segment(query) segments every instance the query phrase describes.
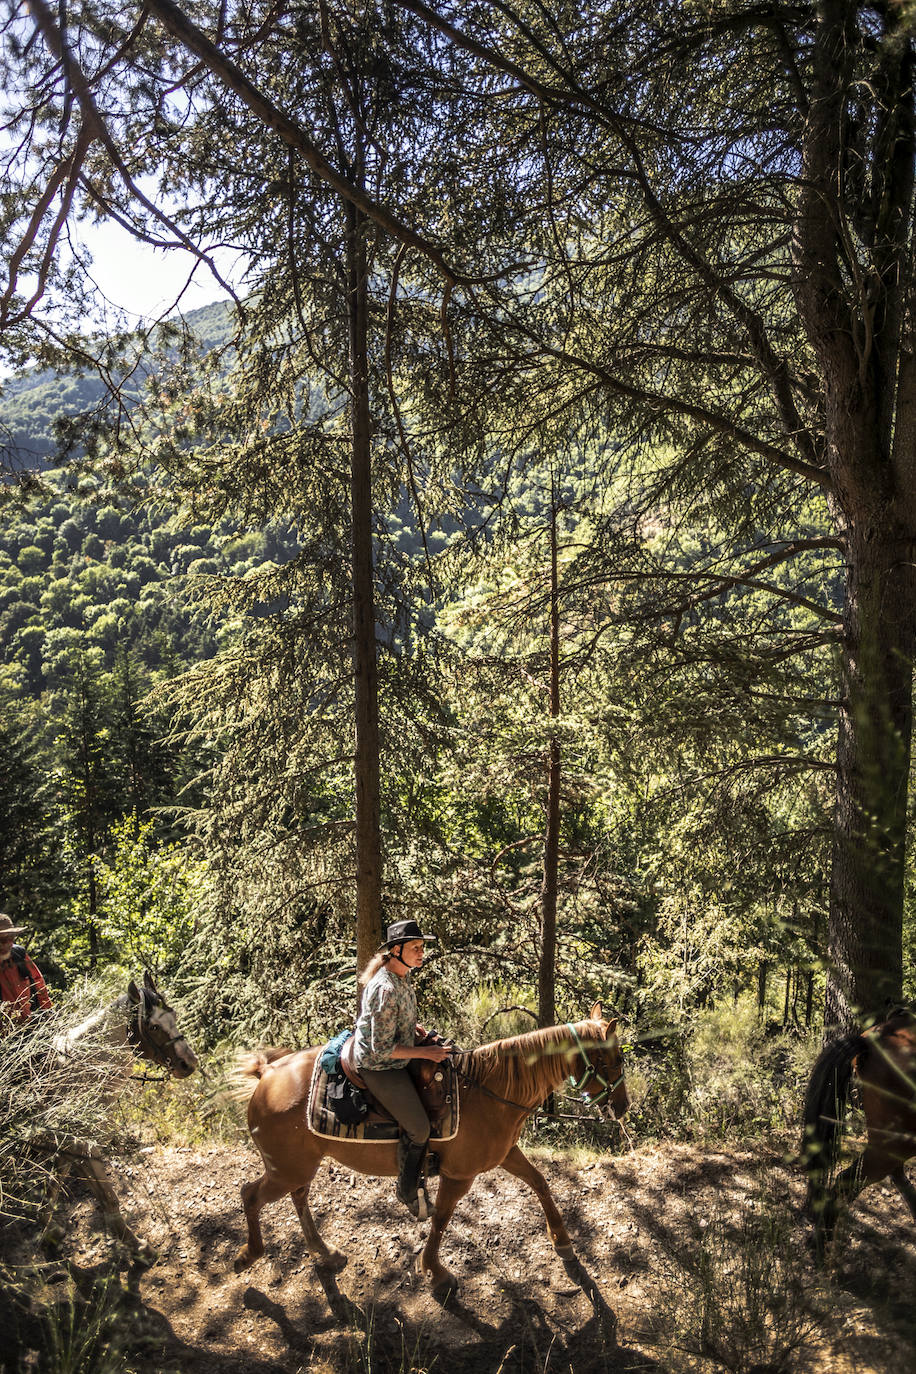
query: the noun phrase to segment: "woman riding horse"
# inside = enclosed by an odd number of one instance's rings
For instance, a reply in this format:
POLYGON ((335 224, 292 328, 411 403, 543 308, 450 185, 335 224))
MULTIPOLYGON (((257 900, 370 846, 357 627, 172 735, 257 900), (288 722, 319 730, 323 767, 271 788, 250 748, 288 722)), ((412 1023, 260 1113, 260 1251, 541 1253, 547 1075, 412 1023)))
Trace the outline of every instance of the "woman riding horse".
MULTIPOLYGON (((437 1291, 454 1288, 457 1282, 439 1260, 440 1241, 456 1207, 479 1173, 500 1168, 531 1186, 541 1203, 554 1247, 565 1260, 574 1258, 572 1242, 542 1173, 527 1159, 517 1143, 527 1117, 570 1075, 591 1106, 622 1116, 629 1106, 615 1021, 605 1019, 598 1003, 587 1020, 546 1028, 455 1055, 461 1085, 460 1118, 456 1135, 439 1143, 440 1181, 429 1234, 419 1265, 437 1291)), ((318 1232, 308 1202, 310 1184, 323 1158, 328 1156, 350 1169, 378 1177, 398 1174, 395 1143, 320 1137, 309 1128, 307 1110, 313 1074, 322 1046, 300 1051, 265 1049, 245 1055, 238 1067, 240 1082, 250 1094, 247 1123, 264 1163, 264 1174, 241 1188, 248 1233, 246 1243, 234 1263, 239 1273, 265 1252, 259 1217, 264 1206, 288 1194, 295 1205, 310 1253, 317 1264, 338 1270, 346 1264, 346 1256, 328 1247, 318 1232)))
POLYGON ((401 1128, 397 1196, 419 1220, 426 1220, 430 1211, 423 1166, 431 1125, 406 1066, 412 1058, 440 1062, 449 1052, 440 1044, 417 1044, 427 1034, 417 1023, 417 1005, 410 974, 422 967, 425 942, 435 942, 436 936, 424 935, 416 921, 405 919, 388 926, 386 939, 359 979, 363 992, 362 1009, 355 1028, 354 1065, 374 1098, 393 1116, 401 1128))

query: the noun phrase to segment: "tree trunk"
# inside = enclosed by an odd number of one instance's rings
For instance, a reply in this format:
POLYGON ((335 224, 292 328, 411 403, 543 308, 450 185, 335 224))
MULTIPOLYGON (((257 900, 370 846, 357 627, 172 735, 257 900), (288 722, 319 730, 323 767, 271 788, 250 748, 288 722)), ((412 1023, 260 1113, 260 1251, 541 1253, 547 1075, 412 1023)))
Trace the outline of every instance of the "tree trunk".
POLYGON ((827 1031, 846 1030, 861 1019, 880 1015, 902 996, 902 923, 905 849, 912 722, 912 687, 916 585, 909 541, 878 519, 859 518, 850 530, 842 666, 844 692, 839 724, 836 801, 828 941, 827 1031))
POLYGON ((90 972, 94 973, 97 969, 99 956, 99 933, 97 919, 98 901, 95 862, 94 856, 90 855, 87 865, 88 913, 89 959, 90 972))
POLYGON ((766 1007, 767 984, 769 968, 769 961, 762 959, 758 963, 757 986, 757 1008, 759 1013, 763 1014, 766 1007))
POLYGON ((912 58, 908 33, 893 32, 899 20, 890 9, 884 59, 873 70, 876 129, 869 167, 877 211, 870 221, 849 198, 850 126, 848 103, 860 50, 857 7, 840 0, 822 0, 818 6, 793 253, 795 296, 808 337, 818 356, 825 381, 825 457, 836 521, 846 540, 846 585, 841 663, 843 700, 839 720, 827 955, 828 971, 825 1028, 828 1035, 885 1010, 901 993, 904 854, 910 760, 916 590, 914 551, 913 401, 911 343, 902 334, 912 273, 913 166, 914 150, 912 58), (848 224, 856 213, 867 242, 858 262, 865 279, 850 290, 848 224))
POLYGON ((355 816, 357 968, 363 969, 377 948, 381 937, 381 856, 379 778, 379 735, 372 515, 371 440, 370 427, 368 360, 368 277, 363 215, 347 202, 346 208, 347 301, 351 398, 351 453, 353 664, 355 695, 355 816))
MULTIPOLYGON (((548 785, 541 904, 541 922, 538 985, 538 1020, 541 1027, 556 1024, 555 982, 556 972, 556 919, 557 913, 561 759, 558 739, 554 733, 550 739, 548 754, 548 785)), ((555 723, 560 712, 557 523, 556 502, 552 493, 551 510, 550 543, 549 715, 555 723)))

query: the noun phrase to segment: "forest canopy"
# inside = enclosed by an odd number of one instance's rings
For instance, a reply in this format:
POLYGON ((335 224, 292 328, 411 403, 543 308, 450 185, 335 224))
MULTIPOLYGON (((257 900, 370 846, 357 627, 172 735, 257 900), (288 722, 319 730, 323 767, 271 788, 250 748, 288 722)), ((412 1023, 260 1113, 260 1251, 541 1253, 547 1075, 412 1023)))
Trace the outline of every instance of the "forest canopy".
POLYGON ((877 1014, 912 988, 911 732, 916 620, 912 438, 913 49, 908 7, 597 2, 589 7, 376 5, 70 7, 65 20, 39 1, 9 8, 5 37, 5 285, 0 304, 0 341, 10 359, 98 366, 111 403, 69 434, 82 445, 65 478, 101 506, 94 518, 17 505, 9 543, 4 627, 18 724, 9 757, 39 774, 57 707, 52 643, 78 655, 70 744, 83 739, 79 801, 62 786, 45 825, 77 812, 94 958, 105 932, 94 857, 116 872, 120 818, 165 806, 193 873, 196 941, 237 1006, 267 978, 287 977, 305 1017, 324 987, 347 988, 392 914, 422 911, 463 959, 464 976, 526 989, 541 1022, 584 995, 607 993, 655 1017, 752 985, 764 1007, 772 969, 783 971, 780 1014, 810 1019, 823 986, 829 1025, 877 1014), (131 335, 89 341, 81 329, 91 283, 64 248, 68 216, 105 215, 210 267, 215 243, 233 245, 250 266, 229 339, 164 354, 144 387, 124 387, 131 335), (139 654, 156 737, 182 778, 133 810, 123 797, 91 811, 88 760, 99 739, 92 672, 116 673, 120 652, 139 654), (134 512, 161 508, 184 541, 170 546, 134 512))

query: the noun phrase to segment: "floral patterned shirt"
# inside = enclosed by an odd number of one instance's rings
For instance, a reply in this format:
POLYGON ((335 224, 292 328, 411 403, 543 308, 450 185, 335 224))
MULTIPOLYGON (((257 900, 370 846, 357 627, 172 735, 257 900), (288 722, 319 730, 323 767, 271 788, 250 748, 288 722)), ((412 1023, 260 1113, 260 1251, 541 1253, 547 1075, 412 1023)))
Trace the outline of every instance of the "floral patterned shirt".
POLYGON ((356 1024, 355 1033, 354 1061, 358 1069, 365 1068, 372 1070, 400 1069, 406 1067, 406 1061, 392 1058, 391 1051, 397 1045, 414 1045, 417 1017, 417 1002, 409 975, 401 978, 384 966, 373 977, 364 990, 361 1012, 356 1024))

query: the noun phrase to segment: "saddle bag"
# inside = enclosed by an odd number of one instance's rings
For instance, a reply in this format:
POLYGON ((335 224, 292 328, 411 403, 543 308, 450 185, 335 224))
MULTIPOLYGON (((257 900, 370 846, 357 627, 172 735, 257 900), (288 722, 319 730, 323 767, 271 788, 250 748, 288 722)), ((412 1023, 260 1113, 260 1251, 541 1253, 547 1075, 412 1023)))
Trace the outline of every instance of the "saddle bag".
POLYGON ((327 1105, 340 1122, 346 1125, 360 1125, 369 1113, 369 1102, 366 1095, 361 1089, 357 1088, 342 1074, 335 1074, 328 1077, 326 1093, 327 1105))
POLYGON ((321 1068, 329 1076, 341 1074, 341 1051, 346 1041, 352 1037, 354 1033, 352 1029, 346 1029, 331 1039, 325 1047, 320 1058, 321 1068))

